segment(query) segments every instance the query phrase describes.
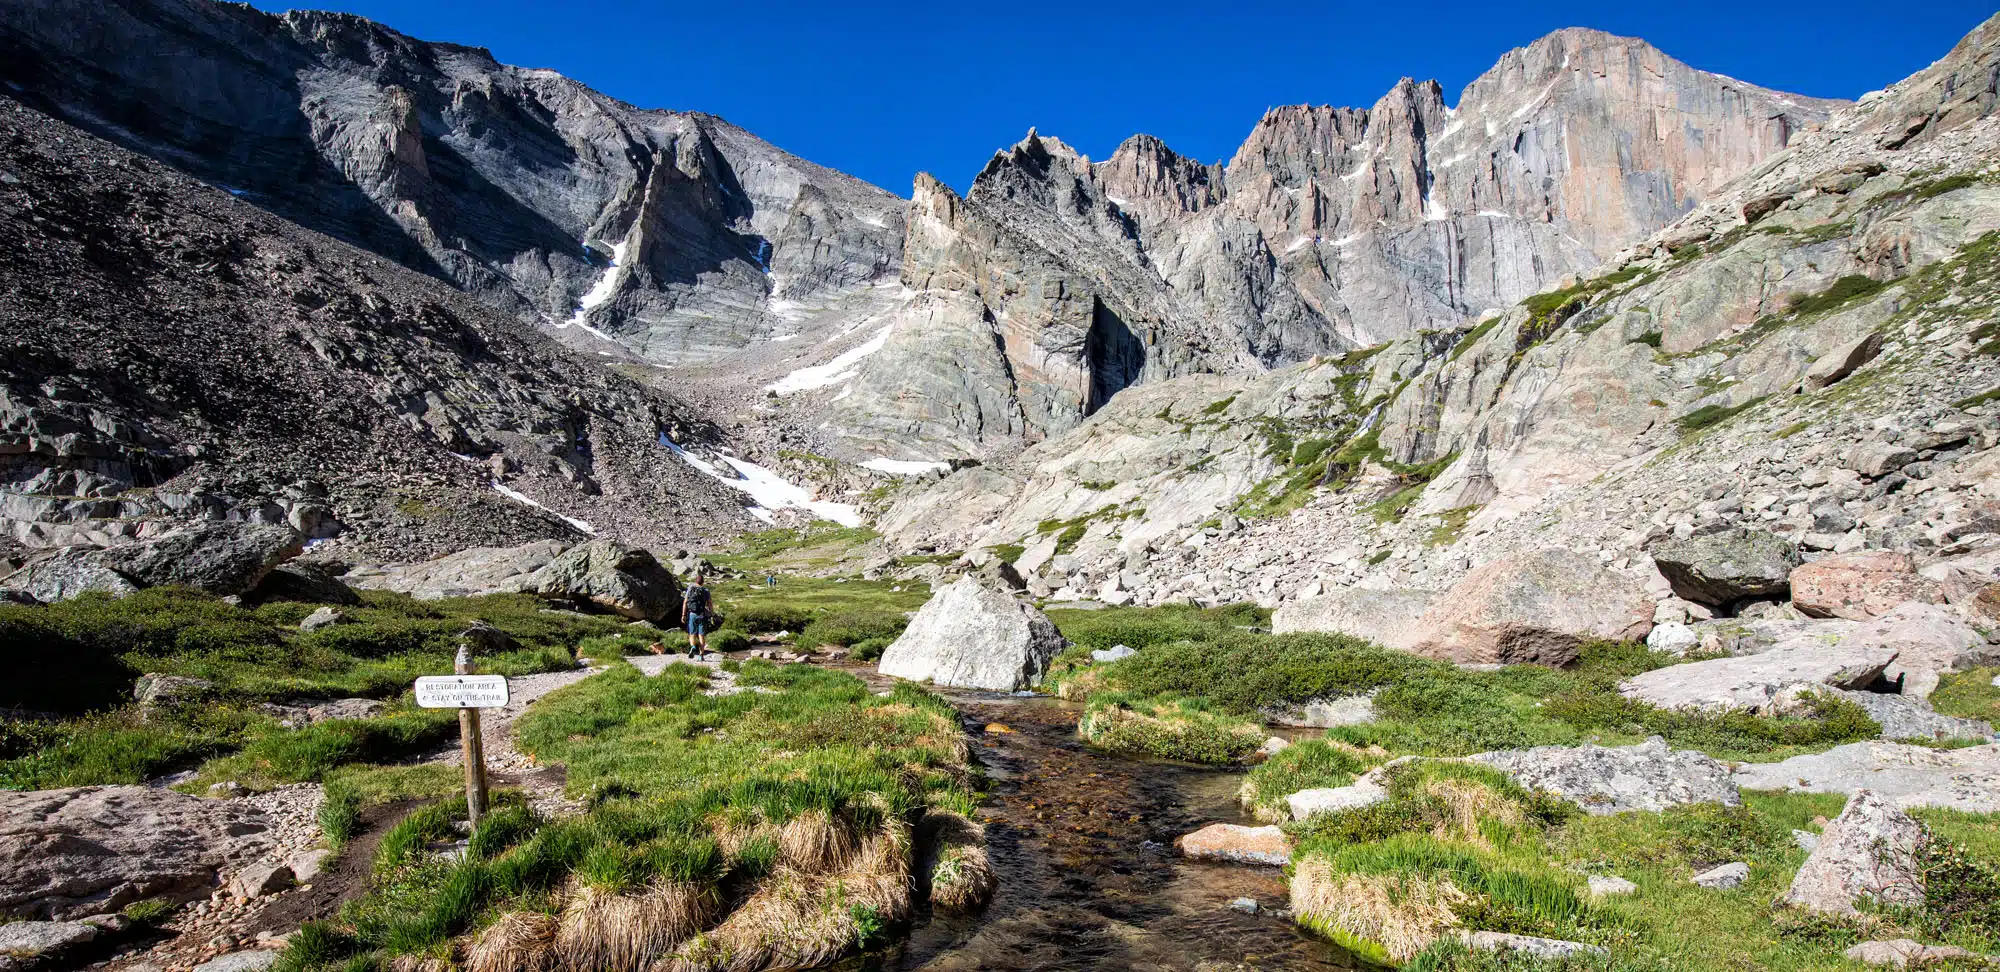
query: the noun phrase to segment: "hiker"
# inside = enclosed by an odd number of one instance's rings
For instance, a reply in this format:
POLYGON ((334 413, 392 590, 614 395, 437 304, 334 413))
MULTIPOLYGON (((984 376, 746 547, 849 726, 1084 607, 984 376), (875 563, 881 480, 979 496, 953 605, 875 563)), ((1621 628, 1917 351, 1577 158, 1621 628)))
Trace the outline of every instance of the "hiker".
POLYGON ((683 603, 682 622, 689 636, 689 655, 696 658, 707 651, 707 627, 711 614, 711 593, 705 585, 705 572, 697 572, 691 585, 685 590, 683 603))
POLYGON ((766 583, 766 589, 775 588, 776 584, 775 574, 767 572, 766 583))

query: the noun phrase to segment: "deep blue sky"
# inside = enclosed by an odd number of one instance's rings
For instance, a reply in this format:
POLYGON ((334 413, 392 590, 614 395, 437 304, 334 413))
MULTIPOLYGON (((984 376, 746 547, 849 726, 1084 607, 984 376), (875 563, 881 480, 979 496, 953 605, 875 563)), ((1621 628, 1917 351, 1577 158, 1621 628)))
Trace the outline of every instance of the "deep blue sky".
POLYGON ((1646 38, 1683 62, 1762 85, 1810 95, 1851 98, 1901 79, 1932 62, 1995 10, 1994 0, 1690 0, 1673 3, 1578 0, 1268 3, 1261 0, 1014 3, 775 0, 753 3, 633 0, 254 0, 258 7, 325 6, 370 17, 413 36, 489 47, 502 62, 553 69, 641 107, 701 110, 718 114, 791 152, 908 196, 913 174, 927 170, 962 191, 993 151, 1014 143, 1033 125, 1100 159, 1135 131, 1156 135, 1183 154, 1210 161, 1229 157, 1267 107, 1295 102, 1369 106, 1403 75, 1442 82, 1448 102, 1506 51, 1563 26, 1585 26, 1646 38))

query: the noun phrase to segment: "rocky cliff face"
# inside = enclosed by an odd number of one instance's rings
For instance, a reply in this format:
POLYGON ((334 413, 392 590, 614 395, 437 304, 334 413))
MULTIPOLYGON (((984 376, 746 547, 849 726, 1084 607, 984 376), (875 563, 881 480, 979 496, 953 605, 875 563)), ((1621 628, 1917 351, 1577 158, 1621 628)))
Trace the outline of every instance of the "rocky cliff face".
POLYGON ((501 65, 482 49, 417 41, 355 16, 303 11, 274 15, 209 0, 120 0, 82 5, 31 0, 0 7, 0 73, 26 102, 137 151, 147 153, 295 221, 510 304, 571 342, 664 363, 704 362, 795 328, 787 310, 824 305, 892 278, 900 259, 902 201, 891 194, 788 155, 711 115, 636 109, 551 72, 501 65))
MULTIPOLYGON (((1017 543, 1026 546, 1031 583, 1055 595, 1112 594, 1141 601, 1258 599, 1270 605, 1334 589, 1442 591, 1493 558, 1555 545, 1591 552, 1618 571, 1647 575, 1653 543, 1742 525, 1776 533, 1813 556, 1866 549, 1898 550, 1935 565, 1992 551, 2000 520, 1992 487, 2000 430, 1992 280, 2000 231, 2000 119, 1993 118, 1989 66, 2000 43, 1995 19, 1926 72, 1831 115, 1728 183, 1706 187, 1693 210, 1574 281, 1442 333, 1421 333, 1253 377, 1180 377, 1134 389, 1078 426, 1007 460, 906 490, 881 523, 892 540, 909 548, 962 549, 1017 543)), ((1155 166, 1162 185, 1199 186, 1198 172, 1155 166)), ((1616 205, 1651 220, 1629 195, 1616 205)), ((1352 122, 1329 113, 1324 132, 1352 122)))
POLYGON ((1438 84, 1403 81, 1369 110, 1299 106, 1271 110, 1227 164, 1205 165, 1180 157, 1156 138, 1136 136, 1101 163, 1036 133, 991 160, 962 201, 934 182, 919 183, 902 279, 919 293, 917 313, 888 332, 886 352, 864 369, 835 424, 865 431, 873 446, 928 456, 984 455, 1070 427, 1133 382, 1198 371, 1238 375, 1461 323, 1549 288, 1677 219, 1719 186, 1781 150, 1801 131, 1821 125, 1835 102, 1785 95, 1690 68, 1641 41, 1585 30, 1564 30, 1506 55, 1447 108, 1438 84))
POLYGON ((335 540, 357 557, 406 560, 463 547, 602 533, 662 544, 733 532, 751 522, 731 492, 674 457, 661 441, 712 442, 716 432, 681 402, 612 374, 447 284, 296 226, 150 160, 134 156, 6 99, 0 99, 0 428, 0 568, 23 549, 151 536, 188 519, 288 523, 313 540, 335 540))

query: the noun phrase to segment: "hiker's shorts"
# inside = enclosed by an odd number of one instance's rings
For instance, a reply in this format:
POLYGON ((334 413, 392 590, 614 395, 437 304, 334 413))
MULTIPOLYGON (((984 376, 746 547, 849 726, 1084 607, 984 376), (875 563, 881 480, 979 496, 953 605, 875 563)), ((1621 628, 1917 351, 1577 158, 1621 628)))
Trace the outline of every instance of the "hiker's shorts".
POLYGON ((691 615, 687 620, 686 624, 687 632, 692 636, 706 636, 706 617, 691 615))

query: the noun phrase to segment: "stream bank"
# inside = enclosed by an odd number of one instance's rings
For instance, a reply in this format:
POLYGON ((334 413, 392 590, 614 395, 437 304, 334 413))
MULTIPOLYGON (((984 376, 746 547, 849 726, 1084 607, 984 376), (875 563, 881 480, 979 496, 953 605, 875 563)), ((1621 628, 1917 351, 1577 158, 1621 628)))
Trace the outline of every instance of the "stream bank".
MULTIPOLYGON (((993 781, 981 811, 999 885, 990 904, 966 916, 939 916, 918 923, 901 943, 837 966, 851 972, 1069 970, 1330 970, 1362 967, 1343 950, 1298 928, 1289 918, 1287 884, 1278 868, 1192 862, 1177 855, 1174 839, 1213 821, 1250 823, 1236 803, 1241 771, 1124 757, 1090 748, 1075 733, 1080 706, 1049 698, 944 691, 961 712, 977 758, 993 781), (1231 906, 1243 897, 1258 902, 1255 915, 1231 906)), ((886 680, 857 670, 872 683, 886 680)))

